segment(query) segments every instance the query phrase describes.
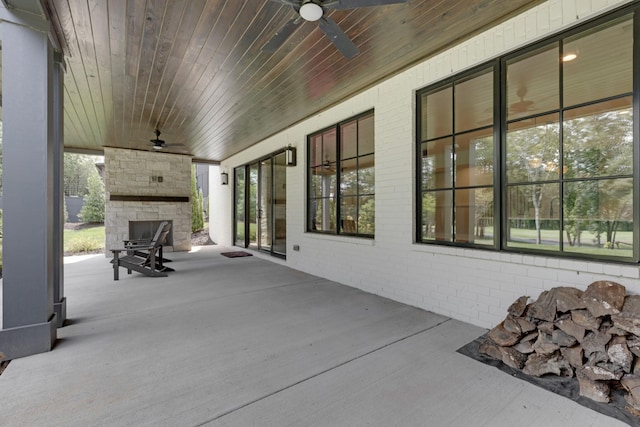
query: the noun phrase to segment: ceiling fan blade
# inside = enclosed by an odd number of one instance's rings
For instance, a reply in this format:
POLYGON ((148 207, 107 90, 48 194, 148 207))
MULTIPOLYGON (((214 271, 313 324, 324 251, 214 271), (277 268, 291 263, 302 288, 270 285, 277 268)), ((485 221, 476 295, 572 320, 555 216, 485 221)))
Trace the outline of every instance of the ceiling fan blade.
POLYGON ((349 60, 359 54, 359 50, 347 35, 341 29, 336 22, 329 18, 322 17, 318 22, 319 27, 321 30, 344 56, 349 60))
POLYGON ((374 6, 378 6, 394 4, 407 3, 409 0, 337 0, 323 3, 323 6, 329 7, 336 10, 354 9, 355 8, 374 6))
POLYGON ((300 7, 302 2, 300 1, 302 0, 271 0, 271 1, 282 4, 287 5, 294 7, 300 7))
POLYGON ((291 36, 298 26, 300 20, 299 16, 287 22, 281 29, 277 31, 269 41, 262 47, 262 51, 265 52, 272 53, 278 50, 290 36, 291 36))

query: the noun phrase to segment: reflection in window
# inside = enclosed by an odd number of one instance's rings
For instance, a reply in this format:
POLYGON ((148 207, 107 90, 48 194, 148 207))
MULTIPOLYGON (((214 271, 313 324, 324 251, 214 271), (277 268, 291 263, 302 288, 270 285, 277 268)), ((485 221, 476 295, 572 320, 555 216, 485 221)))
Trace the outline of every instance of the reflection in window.
POLYGON ((466 80, 456 81, 445 89, 422 95, 420 107, 423 113, 422 135, 427 137, 421 144, 422 220, 419 240, 426 241, 459 242, 478 245, 493 245, 494 167, 494 147, 492 109, 493 89, 493 71, 485 71, 466 80), (447 108, 451 109, 455 103, 455 114, 445 112, 447 108), (428 130, 435 125, 436 131, 428 130))
POLYGON ((506 247, 618 257, 633 257, 632 207, 633 145, 631 84, 632 78, 631 32, 625 30, 632 22, 628 19, 594 29, 554 44, 552 49, 537 55, 558 51, 556 64, 552 60, 530 63, 531 55, 510 60, 507 65, 507 93, 512 93, 528 85, 529 80, 537 81, 535 91, 545 96, 534 102, 527 113, 509 116, 506 135, 507 225, 506 247), (528 78, 532 70, 537 74, 547 76, 545 80, 528 78), (540 101, 562 99, 559 105, 545 101, 543 110, 540 101))
POLYGON ((373 237, 375 230, 375 205, 374 116, 372 111, 310 136, 308 140, 309 153, 308 192, 308 219, 307 230, 312 231, 373 237))
POLYGON ((633 24, 631 19, 624 18, 619 22, 596 28, 592 30, 567 39, 563 44, 563 77, 564 106, 568 107, 584 103, 589 103, 596 99, 602 99, 632 91, 633 77, 632 71, 633 37, 632 39, 633 24))
POLYGON ((633 75, 634 49, 640 48, 633 40, 633 16, 614 17, 604 24, 594 24, 590 29, 526 49, 523 53, 499 59, 482 71, 472 71, 417 92, 418 147, 418 219, 417 240, 421 242, 473 245, 526 252, 565 253, 576 256, 638 261, 638 237, 634 232, 634 179, 638 150, 637 134, 634 138, 633 75), (502 224, 493 223, 495 213, 500 214, 502 224), (494 80, 502 80, 494 91, 494 80), (498 66, 503 73, 496 77, 498 66))

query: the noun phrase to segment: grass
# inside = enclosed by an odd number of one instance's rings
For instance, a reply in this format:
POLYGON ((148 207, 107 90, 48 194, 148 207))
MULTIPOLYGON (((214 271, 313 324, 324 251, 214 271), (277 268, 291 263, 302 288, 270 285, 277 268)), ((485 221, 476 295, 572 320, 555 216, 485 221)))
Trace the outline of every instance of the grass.
MULTIPOLYGON (((582 233, 582 245, 572 247, 565 242, 563 248, 566 253, 587 254, 614 257, 633 257, 632 245, 628 242, 633 242, 633 232, 628 231, 616 232, 616 240, 622 244, 612 248, 598 247, 595 243, 595 236, 587 231, 582 233)), ((512 241, 508 242, 508 246, 513 248, 534 249, 555 251, 559 250, 559 230, 541 230, 541 238, 544 242, 539 245, 535 243, 537 232, 533 229, 521 229, 511 228, 511 237, 512 241)), ((603 234, 602 239, 606 238, 603 234)))
POLYGON ((87 225, 78 229, 65 229, 63 238, 64 244, 64 253, 71 252, 75 253, 80 252, 90 252, 104 249, 105 241, 105 229, 104 225, 87 225))
MULTIPOLYGON (((87 252, 96 251, 104 249, 105 239, 105 229, 104 225, 97 225, 93 226, 87 226, 78 230, 64 229, 64 252, 67 253, 71 252, 75 253, 80 252, 87 252)), ((2 269, 2 239, 0 236, 0 272, 2 269)))
MULTIPOLYGON (((254 222, 250 222, 249 227, 250 238, 248 239, 251 241, 256 241, 257 229, 257 224, 254 222)), ((237 225, 236 226, 237 230, 244 230, 244 221, 237 221, 237 225)), ((243 238, 245 236, 241 235, 242 239, 243 238)))

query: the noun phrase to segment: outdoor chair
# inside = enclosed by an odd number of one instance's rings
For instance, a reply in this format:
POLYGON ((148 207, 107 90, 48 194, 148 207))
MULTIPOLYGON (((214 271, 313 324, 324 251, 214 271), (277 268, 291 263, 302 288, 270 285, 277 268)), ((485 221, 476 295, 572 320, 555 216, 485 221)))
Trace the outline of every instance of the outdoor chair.
MULTIPOLYGON (((130 254, 145 258, 149 256, 149 252, 147 248, 160 239, 162 240, 159 244, 158 256, 156 258, 156 263, 157 261, 162 268, 162 263, 171 262, 172 260, 163 257, 163 247, 166 242, 166 238, 171 228, 171 224, 167 221, 162 221, 159 225, 153 238, 133 239, 123 240, 124 247, 129 250, 130 254)), ((173 271, 172 269, 167 271, 173 271)))
POLYGON ((164 220, 159 226, 153 238, 152 239, 124 240, 124 247, 109 249, 113 254, 112 262, 114 270, 114 280, 119 280, 119 267, 126 268, 129 275, 134 270, 150 277, 167 277, 167 272, 175 270, 165 266, 163 262, 170 261, 163 258, 163 246, 166 241, 167 236, 171 228, 171 224, 164 220), (120 252, 126 252, 126 255, 120 256, 120 252))

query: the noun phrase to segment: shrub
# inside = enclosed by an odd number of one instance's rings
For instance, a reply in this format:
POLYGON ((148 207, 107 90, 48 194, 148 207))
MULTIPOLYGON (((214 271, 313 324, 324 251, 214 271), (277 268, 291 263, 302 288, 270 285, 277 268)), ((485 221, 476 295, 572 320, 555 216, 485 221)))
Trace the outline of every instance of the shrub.
POLYGON ((192 219, 192 232, 196 232, 204 229, 204 217, 203 212, 202 201, 203 197, 202 192, 197 190, 196 174, 196 170, 195 165, 192 165, 191 197, 192 219))
POLYGON ((81 237, 79 238, 75 238, 68 243, 67 248, 69 252, 75 253, 86 252, 90 252, 99 250, 103 247, 100 243, 93 239, 85 237, 81 237))
POLYGON ((83 206, 78 216, 84 223, 103 223, 105 215, 105 193, 104 184, 99 176, 96 172, 89 177, 88 182, 88 194, 85 199, 83 206))

